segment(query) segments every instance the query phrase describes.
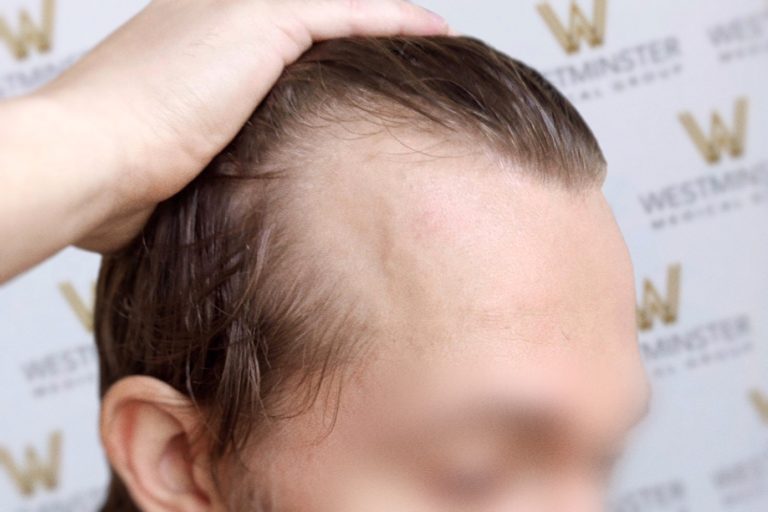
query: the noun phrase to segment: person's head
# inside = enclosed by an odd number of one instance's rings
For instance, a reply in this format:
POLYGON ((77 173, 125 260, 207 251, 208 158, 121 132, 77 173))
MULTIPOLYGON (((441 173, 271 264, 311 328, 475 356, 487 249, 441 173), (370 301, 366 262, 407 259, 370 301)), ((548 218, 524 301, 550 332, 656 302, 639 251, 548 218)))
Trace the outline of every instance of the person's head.
POLYGON ((593 134, 571 104, 534 70, 474 39, 463 37, 344 38, 319 44, 289 68, 230 145, 182 192, 159 206, 140 237, 122 252, 104 257, 97 287, 96 335, 101 361, 102 437, 115 474, 105 510, 178 511, 425 512, 526 510, 584 511, 597 509, 604 474, 627 431, 643 410, 647 385, 636 344, 633 273, 626 247, 601 190, 606 164, 593 134))

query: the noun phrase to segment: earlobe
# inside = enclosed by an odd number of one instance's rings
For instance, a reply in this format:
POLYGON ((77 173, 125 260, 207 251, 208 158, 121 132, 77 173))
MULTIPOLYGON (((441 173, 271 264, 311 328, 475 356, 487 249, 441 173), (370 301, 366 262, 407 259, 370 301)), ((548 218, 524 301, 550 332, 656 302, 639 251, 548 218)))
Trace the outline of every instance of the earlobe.
POLYGON ((123 481, 137 505, 146 512, 164 512, 177 511, 208 512, 222 509, 217 506, 218 499, 211 479, 201 475, 209 475, 210 471, 199 471, 201 464, 208 470, 210 466, 204 451, 193 444, 200 441, 194 436, 200 430, 202 418, 189 399, 158 379, 142 376, 132 376, 120 380, 109 389, 102 402, 100 426, 102 440, 112 467, 123 481))

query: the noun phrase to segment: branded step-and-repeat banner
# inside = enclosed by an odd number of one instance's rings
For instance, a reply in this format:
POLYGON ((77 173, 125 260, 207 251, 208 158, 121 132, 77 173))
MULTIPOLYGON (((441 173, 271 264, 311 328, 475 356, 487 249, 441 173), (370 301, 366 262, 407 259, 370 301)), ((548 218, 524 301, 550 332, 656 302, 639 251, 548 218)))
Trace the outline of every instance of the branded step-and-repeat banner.
MULTIPOLYGON (((652 415, 634 437, 611 493, 611 512, 768 512, 768 2, 762 0, 424 0, 425 5, 445 15, 456 29, 483 39, 538 68, 576 104, 598 136, 610 164, 605 189, 632 252, 636 272, 639 343, 655 388, 652 415)), ((97 364, 92 339, 93 287, 99 262, 98 256, 71 249, 0 288, 0 511, 88 511, 97 509, 107 478, 107 468, 97 437, 97 364)), ((21 95, 50 80, 146 4, 146 0, 0 0, 0 99, 21 95)))

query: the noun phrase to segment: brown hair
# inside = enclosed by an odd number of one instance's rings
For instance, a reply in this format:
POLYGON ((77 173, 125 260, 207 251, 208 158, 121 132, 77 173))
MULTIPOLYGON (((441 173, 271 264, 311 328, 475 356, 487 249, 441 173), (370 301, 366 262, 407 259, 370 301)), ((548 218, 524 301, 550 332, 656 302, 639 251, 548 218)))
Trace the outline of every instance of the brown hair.
MULTIPOLYGON (((95 329, 100 358, 102 395, 116 381, 131 374, 157 377, 193 399, 206 416, 215 458, 240 448, 271 418, 288 413, 285 405, 311 404, 321 381, 357 343, 365 339, 364 322, 337 276, 330 276, 318 259, 300 251, 301 240, 285 212, 293 207, 284 192, 291 179, 298 180, 324 150, 307 142, 323 125, 312 121, 332 122, 343 112, 364 117, 425 124, 436 132, 457 133, 480 144, 541 181, 573 189, 602 183, 606 164, 593 134, 573 106, 536 71, 475 39, 466 37, 343 38, 318 44, 287 70, 231 143, 179 194, 160 204, 139 237, 125 249, 103 259, 97 286, 95 329), (287 382, 297 380, 300 387, 284 394, 287 382), (298 388, 310 391, 297 396, 298 388)), ((115 475, 104 510, 112 512, 138 510, 115 475)))

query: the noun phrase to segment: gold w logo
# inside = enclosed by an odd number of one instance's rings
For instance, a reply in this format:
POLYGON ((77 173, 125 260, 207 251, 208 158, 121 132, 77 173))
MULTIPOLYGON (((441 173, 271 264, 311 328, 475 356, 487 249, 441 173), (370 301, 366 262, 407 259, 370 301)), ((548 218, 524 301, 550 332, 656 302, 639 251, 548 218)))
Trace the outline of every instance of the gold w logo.
POLYGON ((742 155, 744 151, 747 126, 748 99, 741 97, 736 102, 732 130, 728 127, 718 112, 714 111, 711 116, 711 126, 709 134, 705 133, 700 126, 689 112, 683 112, 679 116, 681 122, 698 149, 707 162, 711 164, 716 163, 721 159, 722 152, 726 151, 734 158, 742 155))
POLYGON ((90 332, 93 332, 93 307, 85 304, 86 302, 70 282, 63 282, 59 284, 59 289, 65 299, 85 329, 90 332))
POLYGON ((680 290, 681 264, 673 264, 668 267, 667 274, 666 293, 664 298, 650 279, 645 279, 643 283, 642 294, 643 292, 642 300, 639 306, 637 307, 638 329, 642 331, 648 330, 652 328, 656 317, 664 324, 670 324, 676 322, 678 317, 680 290))
POLYGON ((35 46, 39 53, 50 51, 54 20, 54 0, 42 0, 42 18, 40 26, 36 25, 27 11, 22 9, 19 15, 19 24, 18 33, 14 34, 6 20, 0 17, 0 41, 5 43, 14 57, 18 60, 23 60, 29 56, 29 47, 35 46))
POLYGON ((538 11, 567 54, 579 52, 581 40, 585 40, 592 48, 603 44, 605 37, 607 0, 594 0, 594 9, 591 21, 574 0, 570 6, 568 27, 566 27, 548 3, 542 3, 537 6, 538 11))
POLYGON ((57 487, 60 466, 62 434, 58 431, 53 431, 49 437, 47 461, 42 461, 34 447, 26 446, 24 466, 17 464, 7 450, 0 448, 0 468, 4 468, 22 495, 27 496, 34 495, 38 482, 50 491, 57 487))
POLYGON ((758 413, 766 424, 768 424, 768 397, 758 390, 754 390, 750 393, 750 397, 753 404, 758 413))

